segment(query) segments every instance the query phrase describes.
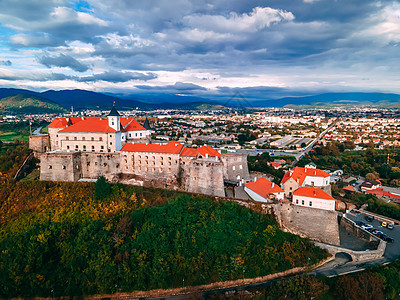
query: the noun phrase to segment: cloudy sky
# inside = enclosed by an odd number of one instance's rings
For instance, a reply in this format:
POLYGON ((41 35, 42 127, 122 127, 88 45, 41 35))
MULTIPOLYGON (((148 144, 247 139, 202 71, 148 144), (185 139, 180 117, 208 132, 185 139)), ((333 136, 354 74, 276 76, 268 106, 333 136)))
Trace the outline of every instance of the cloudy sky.
POLYGON ((400 93, 400 1, 347 0, 111 0, 0 0, 0 87, 18 87, 36 90, 81 88, 94 91, 127 94, 156 92, 203 96, 240 93, 247 97, 269 98, 300 93, 310 94, 328 91, 374 91, 400 93))

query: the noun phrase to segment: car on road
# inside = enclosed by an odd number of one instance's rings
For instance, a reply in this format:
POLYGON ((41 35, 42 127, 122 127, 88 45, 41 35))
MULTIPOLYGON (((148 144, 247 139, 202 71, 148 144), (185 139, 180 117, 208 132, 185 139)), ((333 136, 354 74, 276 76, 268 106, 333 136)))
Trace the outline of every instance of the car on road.
POLYGON ((387 227, 388 223, 386 222, 382 222, 381 225, 383 227, 387 227))
POLYGON ((370 224, 364 224, 366 225, 362 225, 361 228, 365 230, 368 230, 373 228, 374 227, 370 224))
POLYGON ((365 220, 369 221, 367 222, 372 222, 374 220, 374 216, 372 216, 366 215, 365 218, 365 220))
POLYGON ((389 223, 388 225, 387 223, 387 228, 391 230, 393 230, 394 226, 393 224, 389 223))
POLYGON ((358 210, 352 209, 350 212, 353 213, 358 214, 362 213, 358 210))

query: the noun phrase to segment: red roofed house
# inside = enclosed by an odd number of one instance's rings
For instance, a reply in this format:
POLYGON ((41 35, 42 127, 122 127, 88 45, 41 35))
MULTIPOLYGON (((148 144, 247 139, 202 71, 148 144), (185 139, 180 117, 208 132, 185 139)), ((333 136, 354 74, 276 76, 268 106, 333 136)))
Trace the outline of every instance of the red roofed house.
POLYGON ((331 196, 321 189, 309 187, 301 187, 293 192, 293 198, 292 203, 296 205, 303 206, 311 208, 315 208, 334 211, 336 206, 336 200, 331 196))
POLYGON ((131 117, 127 118, 121 117, 114 107, 107 117, 80 117, 58 118, 54 119, 48 126, 49 130, 50 145, 51 151, 57 150, 66 151, 101 152, 112 152, 119 151, 124 144, 129 141, 150 141, 151 130, 147 130, 131 117))
POLYGON ((287 171, 281 181, 281 186, 285 192, 286 196, 291 197, 294 191, 301 187, 307 186, 312 187, 317 187, 323 190, 329 194, 331 194, 330 183, 330 174, 326 173, 326 172, 316 168, 311 164, 304 167, 296 167, 293 169, 287 171))
POLYGON ((282 165, 276 162, 268 162, 268 166, 272 166, 274 169, 278 169, 282 168, 282 165))
POLYGON ((253 200, 261 202, 269 202, 270 199, 284 200, 284 191, 276 184, 262 177, 256 180, 246 183, 244 190, 253 200))

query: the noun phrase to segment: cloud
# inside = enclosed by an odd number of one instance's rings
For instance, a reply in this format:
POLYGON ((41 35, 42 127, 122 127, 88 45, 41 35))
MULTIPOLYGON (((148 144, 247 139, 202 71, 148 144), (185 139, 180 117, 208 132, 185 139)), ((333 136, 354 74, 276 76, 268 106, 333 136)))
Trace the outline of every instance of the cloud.
POLYGON ((173 85, 156 86, 142 85, 137 85, 136 88, 139 89, 151 91, 162 92, 167 92, 178 93, 194 91, 206 91, 207 89, 201 86, 191 83, 179 82, 177 82, 173 85))
POLYGON ((71 80, 75 78, 73 76, 69 76, 61 73, 55 73, 23 72, 1 72, 1 69, 0 72, 0 80, 15 81, 37 81, 41 82, 50 81, 58 81, 71 80))
POLYGON ((50 56, 46 55, 37 58, 38 62, 44 65, 49 68, 53 66, 58 67, 67 67, 75 71, 79 72, 83 72, 88 71, 89 67, 83 64, 71 56, 65 55, 61 53, 57 56, 50 56))
POLYGON ((240 32, 253 33, 271 26, 272 24, 284 21, 291 21, 295 19, 294 15, 290 12, 278 9, 274 9, 269 7, 254 7, 250 13, 244 13, 239 15, 235 12, 231 12, 228 17, 221 15, 192 15, 184 18, 184 22, 190 26, 198 29, 200 28, 207 31, 222 32, 230 33, 235 32, 240 32))
POLYGON ((0 65, 9 66, 13 65, 11 64, 13 63, 9 60, 5 60, 7 61, 0 61, 0 65))
POLYGON ((105 81, 114 83, 125 82, 133 80, 138 81, 146 81, 157 78, 157 75, 152 73, 129 72, 110 71, 102 73, 96 74, 94 74, 89 76, 85 76, 77 78, 78 81, 82 82, 105 81))

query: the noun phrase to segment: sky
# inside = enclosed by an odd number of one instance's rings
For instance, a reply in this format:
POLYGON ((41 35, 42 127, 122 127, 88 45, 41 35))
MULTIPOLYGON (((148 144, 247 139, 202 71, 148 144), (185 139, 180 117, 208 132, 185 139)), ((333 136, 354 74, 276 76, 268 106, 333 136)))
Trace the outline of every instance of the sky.
POLYGON ((206 97, 216 97, 238 93, 249 98, 277 98, 282 96, 315 94, 323 92, 387 92, 400 93, 400 1, 338 0, 153 0, 0 0, 0 87, 24 88, 39 91, 69 89, 80 89, 124 95, 146 93, 168 93, 206 97))

